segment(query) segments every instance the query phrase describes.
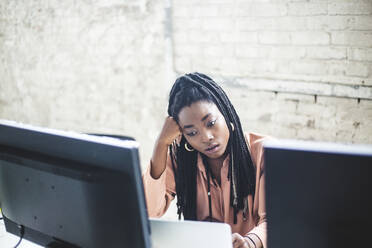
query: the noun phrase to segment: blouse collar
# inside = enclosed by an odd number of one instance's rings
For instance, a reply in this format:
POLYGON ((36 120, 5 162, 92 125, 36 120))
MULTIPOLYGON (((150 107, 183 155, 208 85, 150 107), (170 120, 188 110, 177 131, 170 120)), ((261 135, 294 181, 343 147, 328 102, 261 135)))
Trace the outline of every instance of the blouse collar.
MULTIPOLYGON (((205 179, 207 178, 206 175, 205 165, 204 165, 202 157, 200 153, 198 151, 197 160, 197 167, 198 169, 202 174, 205 178, 205 179)), ((223 164, 221 170, 221 171, 227 169, 229 165, 230 155, 227 155, 223 162, 223 164)))

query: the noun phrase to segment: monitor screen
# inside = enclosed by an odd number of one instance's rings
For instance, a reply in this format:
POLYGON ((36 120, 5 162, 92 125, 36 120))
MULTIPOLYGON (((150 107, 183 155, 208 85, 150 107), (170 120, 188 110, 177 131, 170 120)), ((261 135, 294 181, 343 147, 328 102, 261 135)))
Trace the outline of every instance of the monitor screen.
POLYGON ((148 219, 140 169, 138 150, 138 143, 133 140, 121 140, 116 138, 95 136, 29 126, 7 121, 0 121, 0 200, 6 231, 22 237, 40 245, 50 247, 150 247, 150 227, 148 219))
POLYGON ((268 248, 308 248, 312 247, 323 248, 362 247, 370 243, 369 238, 372 220, 372 146, 367 146, 298 141, 272 141, 264 144, 266 195, 266 205, 268 228, 268 248))

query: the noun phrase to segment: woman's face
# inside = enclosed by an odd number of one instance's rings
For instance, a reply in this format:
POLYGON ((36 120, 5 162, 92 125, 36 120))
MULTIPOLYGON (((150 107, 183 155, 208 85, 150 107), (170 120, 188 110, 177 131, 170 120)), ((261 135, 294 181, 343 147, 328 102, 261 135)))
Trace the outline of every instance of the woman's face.
POLYGON ((224 117, 214 103, 203 101, 199 101, 192 104, 188 107, 187 106, 181 109, 178 116, 180 126, 183 134, 190 145, 195 149, 210 158, 213 159, 219 158, 223 156, 227 147, 230 133, 224 117))

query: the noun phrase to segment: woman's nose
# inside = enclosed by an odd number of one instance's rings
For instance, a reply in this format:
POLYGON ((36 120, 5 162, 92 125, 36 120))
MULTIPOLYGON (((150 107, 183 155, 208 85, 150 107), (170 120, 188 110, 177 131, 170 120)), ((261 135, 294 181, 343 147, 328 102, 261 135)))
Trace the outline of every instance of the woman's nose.
POLYGON ((214 138, 213 133, 210 131, 206 131, 204 132, 202 138, 203 136, 203 142, 207 142, 207 143, 212 141, 214 138))

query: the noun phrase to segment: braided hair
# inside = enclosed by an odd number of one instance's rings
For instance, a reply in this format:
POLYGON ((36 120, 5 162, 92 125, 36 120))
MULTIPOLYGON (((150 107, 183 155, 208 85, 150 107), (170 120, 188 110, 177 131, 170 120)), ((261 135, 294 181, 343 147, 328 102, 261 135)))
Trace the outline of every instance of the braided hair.
MULTIPOLYGON (((223 89, 218 85, 209 77, 203 74, 195 72, 181 76, 175 82, 170 92, 168 110, 168 115, 173 117, 178 124, 178 115, 183 108, 199 101, 205 101, 215 104, 224 117, 230 133, 229 139, 226 151, 230 156, 228 175, 228 180, 230 180, 230 204, 234 210, 234 223, 236 223, 237 214, 239 210, 246 210, 247 206, 247 196, 251 194, 254 200, 256 169, 253 164, 245 139, 239 118, 234 108, 223 89)), ((180 219, 182 213, 185 220, 196 220, 196 195, 197 155, 197 151, 186 151, 185 146, 186 140, 183 135, 179 145, 173 144, 169 146, 171 160, 175 174, 178 215, 180 219), (174 167, 177 163, 177 169, 174 167)))

